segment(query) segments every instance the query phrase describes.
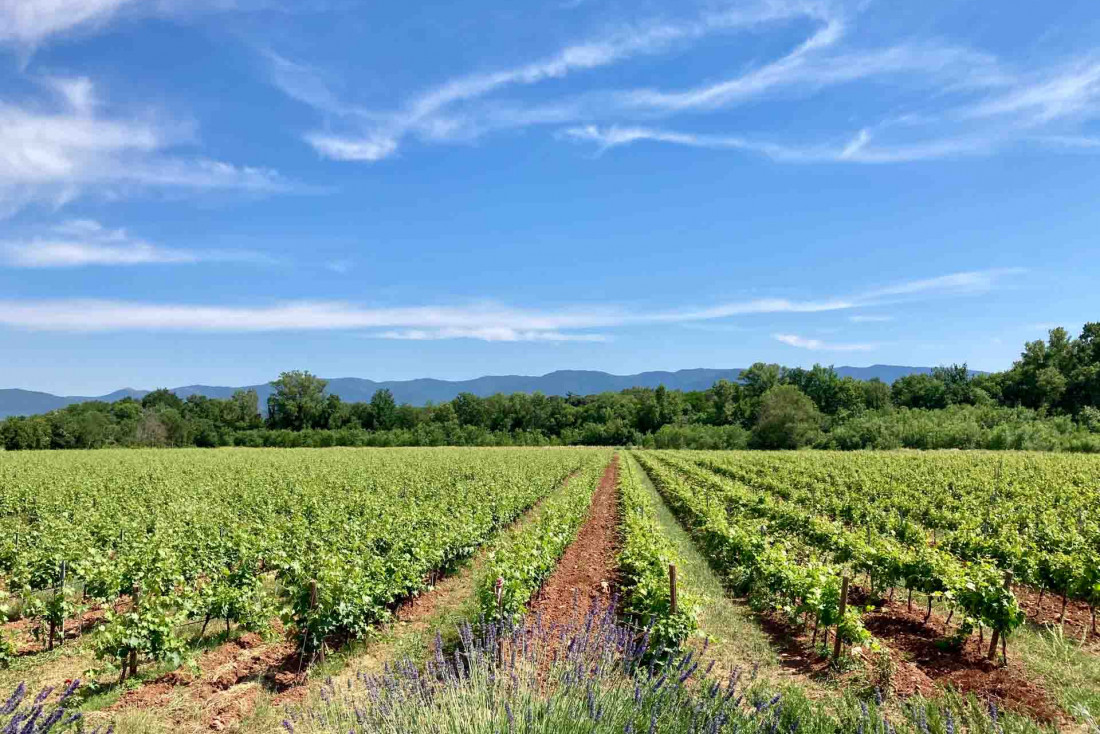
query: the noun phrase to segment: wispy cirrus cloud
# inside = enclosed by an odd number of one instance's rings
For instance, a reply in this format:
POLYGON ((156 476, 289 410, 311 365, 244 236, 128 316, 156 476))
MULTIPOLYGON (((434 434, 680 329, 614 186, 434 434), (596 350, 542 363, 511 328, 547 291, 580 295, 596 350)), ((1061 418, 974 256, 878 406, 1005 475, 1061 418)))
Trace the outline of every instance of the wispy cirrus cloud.
POLYGON ((0 42, 15 43, 33 46, 50 36, 83 27, 91 27, 108 22, 123 6, 136 4, 139 0, 50 0, 46 2, 39 0, 3 0, 0 4, 0 42))
POLYGON ((476 108, 466 106, 511 88, 527 87, 618 64, 640 56, 657 54, 713 34, 755 27, 772 22, 802 18, 829 20, 831 10, 823 3, 775 1, 709 13, 677 21, 661 20, 624 23, 621 27, 597 37, 565 46, 549 56, 508 68, 457 76, 410 98, 399 109, 382 111, 346 103, 333 92, 318 70, 270 51, 264 52, 270 64, 272 82, 289 96, 339 121, 344 132, 312 131, 303 138, 323 156, 339 160, 377 161, 397 153, 404 138, 412 134, 431 141, 467 140, 487 130, 567 121, 582 115, 582 106, 574 99, 539 105, 491 104, 476 108))
POLYGON ((37 269, 100 266, 125 266, 167 264, 191 264, 205 262, 268 262, 268 258, 259 253, 244 251, 210 250, 200 251, 159 246, 131 236, 123 229, 110 229, 93 220, 71 220, 48 228, 46 233, 23 239, 0 241, 0 266, 37 269))
POLYGON ((792 334, 776 334, 772 336, 775 340, 790 346, 815 351, 852 352, 862 352, 875 350, 876 345, 869 343, 832 343, 813 338, 808 338, 792 334))
POLYGON ((414 329, 385 331, 374 335, 378 338, 399 340, 426 341, 453 339, 471 339, 492 342, 604 342, 609 340, 605 334, 581 333, 566 333, 554 330, 542 330, 518 329, 499 326, 493 327, 459 328, 453 327, 437 329, 414 329))
POLYGON ((649 142, 716 150, 734 150, 762 155, 777 162, 792 163, 835 163, 839 162, 884 164, 927 160, 978 154, 989 151, 989 142, 981 139, 936 140, 918 144, 876 146, 871 144, 871 133, 863 129, 847 142, 841 142, 798 146, 732 136, 696 134, 644 127, 601 127, 588 125, 568 128, 558 134, 564 138, 576 141, 597 143, 599 153, 615 148, 643 142, 649 142))
POLYGON ((1000 93, 965 108, 961 113, 963 117, 978 118, 1009 117, 1027 126, 1038 126, 1063 118, 1078 116, 1088 119, 1095 118, 1100 111, 1100 57, 1091 56, 1057 68, 1040 70, 1000 93))
POLYGON ((957 294, 984 293, 992 290, 1000 280, 1027 272, 1025 268, 1013 267, 970 271, 966 271, 928 278, 905 281, 872 289, 862 294, 865 300, 876 300, 891 297, 922 295, 933 293, 950 293, 957 294))
POLYGON ((14 45, 30 51, 56 37, 77 33, 89 33, 101 30, 125 14, 140 16, 177 16, 203 12, 224 12, 238 9, 243 3, 239 0, 0 0, 0 45, 14 45))
POLYGON ((885 315, 865 314, 856 314, 848 317, 848 320, 853 323, 882 323, 894 321, 894 316, 885 315))
POLYGON ((347 101, 355 96, 355 79, 344 79, 338 95, 326 81, 333 74, 269 53, 272 82, 288 95, 317 109, 325 118, 324 128, 306 132, 302 138, 323 157, 339 161, 377 162, 398 154, 413 139, 436 144, 470 141, 496 131, 554 125, 559 139, 596 143, 600 151, 645 141, 762 155, 778 163, 893 164, 992 154, 1013 145, 1039 145, 1054 151, 1088 151, 1098 147, 1076 126, 1095 117, 1100 103, 1100 63, 1090 54, 1019 71, 992 53, 940 37, 870 36, 860 22, 863 3, 783 1, 742 5, 733 11, 690 11, 657 20, 625 20, 617 28, 565 46, 542 58, 490 71, 454 76, 388 109, 347 101), (619 88, 598 85, 596 71, 670 53, 688 54, 705 39, 718 34, 751 31, 758 37, 772 33, 784 39, 793 27, 805 35, 792 46, 776 43, 777 52, 744 63, 738 73, 700 68, 701 82, 670 88, 657 84, 619 88), (752 103, 820 105, 831 110, 830 94, 856 84, 889 86, 891 103, 878 106, 872 93, 856 127, 788 125, 782 137, 750 130, 714 133, 721 126, 705 125, 706 132, 693 129, 702 117, 719 117, 735 106, 752 103), (687 125, 663 122, 691 115, 687 125), (547 84, 570 78, 569 86, 547 84))
POLYGON ((110 116, 101 112, 94 85, 86 78, 49 78, 43 82, 57 100, 52 110, 44 111, 42 101, 23 106, 0 102, 0 214, 10 214, 32 202, 46 202, 56 206, 90 193, 116 196, 128 191, 149 189, 234 190, 262 193, 289 191, 295 186, 273 170, 188 155, 182 151, 194 143, 194 132, 190 125, 163 120, 150 113, 110 116))
MULTIPOLYGON (((976 293, 974 283, 983 282, 991 286, 1001 276, 991 275, 984 280, 972 273, 949 275, 867 290, 851 296, 811 300, 771 298, 724 302, 700 307, 641 310, 612 305, 579 305, 549 309, 521 308, 492 303, 450 306, 371 307, 339 301, 300 301, 256 306, 210 305, 91 300, 0 301, 0 325, 28 330, 92 332, 109 331, 185 331, 233 333, 252 332, 353 330, 380 338, 418 340, 463 338, 490 341, 601 341, 608 338, 605 330, 644 325, 706 323, 738 316, 837 312, 895 298, 939 298, 976 293)), ((785 343, 808 348, 827 348, 820 343, 785 334, 785 343)), ((827 345, 836 351, 855 350, 854 345, 827 345)))

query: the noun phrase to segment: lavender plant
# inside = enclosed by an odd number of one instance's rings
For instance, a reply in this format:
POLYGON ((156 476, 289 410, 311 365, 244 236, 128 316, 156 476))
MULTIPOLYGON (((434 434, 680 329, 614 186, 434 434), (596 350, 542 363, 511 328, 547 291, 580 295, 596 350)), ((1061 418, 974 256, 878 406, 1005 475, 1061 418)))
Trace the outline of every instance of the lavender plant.
MULTIPOLYGON (((70 711, 69 706, 80 687, 80 680, 74 680, 54 697, 55 687, 44 687, 33 699, 29 699, 26 687, 21 682, 0 707, 0 734, 44 734, 48 732, 83 731, 82 713, 70 711)), ((99 732, 97 728, 92 734, 99 732)))
POLYGON ((864 734, 945 734, 964 731, 986 734, 1027 734, 1043 731, 1037 724, 1001 713, 996 721, 979 705, 960 700, 947 710, 921 699, 891 717, 875 702, 863 703, 849 696, 830 708, 809 700, 796 689, 776 691, 738 669, 720 677, 713 675, 715 664, 702 659, 698 650, 686 650, 661 667, 648 653, 648 638, 617 624, 613 609, 598 609, 566 626, 552 626, 530 618, 517 625, 498 622, 460 628, 458 648, 448 651, 438 643, 431 659, 421 666, 404 660, 375 675, 362 674, 342 682, 327 681, 315 698, 289 712, 282 724, 287 734, 399 734, 413 733, 482 734, 514 733, 579 734, 584 732, 715 734, 732 731, 747 734, 835 734, 858 731, 864 734))

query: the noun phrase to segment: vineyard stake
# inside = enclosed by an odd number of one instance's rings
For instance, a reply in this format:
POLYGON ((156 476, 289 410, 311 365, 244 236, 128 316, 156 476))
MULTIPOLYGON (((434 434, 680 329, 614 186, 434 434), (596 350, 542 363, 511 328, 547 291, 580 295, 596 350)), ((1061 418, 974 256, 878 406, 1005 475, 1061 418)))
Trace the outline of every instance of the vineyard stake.
POLYGON ((849 578, 846 574, 842 579, 842 587, 839 605, 839 616, 834 644, 834 648, 833 655, 834 659, 839 659, 841 652, 842 645, 841 628, 846 611, 849 582, 849 578))
MULTIPOLYGON (((991 636, 991 642, 987 657, 990 660, 995 660, 998 643, 1001 637, 1001 631, 997 628, 993 628, 991 636)), ((1012 581, 1013 575, 1011 571, 1006 571, 1004 579, 1004 588, 1009 589, 1012 581)), ((1005 662, 1007 664, 1006 642, 1002 642, 1002 649, 1004 650, 1005 662)))
MULTIPOLYGON (((318 583, 316 579, 311 579, 310 584, 310 610, 312 611, 316 608, 318 600, 318 583)), ((317 655, 321 664, 323 664, 325 660, 324 642, 322 640, 316 655, 317 655)))
MULTIPOLYGON (((64 601, 67 570, 67 561, 62 561, 61 568, 61 576, 60 589, 64 601)), ((61 623, 60 642, 62 646, 65 644, 65 635, 66 619, 63 614, 61 623)))
POLYGON ((677 570, 675 564, 669 563, 669 570, 670 592, 670 610, 672 614, 676 614, 678 605, 677 582, 677 570))
MULTIPOLYGON (((128 662, 129 672, 129 676, 135 676, 137 673, 138 660, 137 662, 137 651, 134 647, 130 649, 128 662)), ((141 593, 141 584, 138 582, 133 585, 132 598, 133 599, 132 606, 133 611, 136 615, 139 610, 140 597, 141 593)), ((127 666, 124 662, 124 671, 127 666)), ((125 680, 125 671, 123 675, 125 680)))

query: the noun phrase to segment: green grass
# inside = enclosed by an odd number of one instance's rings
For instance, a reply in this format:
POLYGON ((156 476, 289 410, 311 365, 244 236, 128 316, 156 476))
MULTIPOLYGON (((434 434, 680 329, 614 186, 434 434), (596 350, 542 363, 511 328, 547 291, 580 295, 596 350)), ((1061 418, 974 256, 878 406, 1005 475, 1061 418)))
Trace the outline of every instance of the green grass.
MULTIPOLYGON (((642 484, 654 497, 658 523, 662 532, 671 540, 682 561, 678 581, 685 591, 698 601, 700 608, 699 622, 700 632, 710 640, 710 657, 719 661, 719 665, 730 668, 738 666, 748 670, 759 665, 759 676, 777 683, 791 682, 792 674, 782 666, 782 660, 771 639, 758 623, 752 610, 745 603, 729 597, 722 581, 696 547, 688 534, 678 523, 643 470, 632 455, 626 454, 624 460, 632 462, 632 467, 642 484)), ((804 684, 813 686, 811 681, 803 679, 804 684)))
POLYGON ((1100 652, 1083 648, 1078 640, 1064 634, 1060 628, 1055 626, 1046 628, 1030 625, 1014 633, 1010 639, 1010 654, 1018 657, 1033 676, 1037 678, 1059 703, 1063 709, 1080 721, 1100 721, 1100 652))

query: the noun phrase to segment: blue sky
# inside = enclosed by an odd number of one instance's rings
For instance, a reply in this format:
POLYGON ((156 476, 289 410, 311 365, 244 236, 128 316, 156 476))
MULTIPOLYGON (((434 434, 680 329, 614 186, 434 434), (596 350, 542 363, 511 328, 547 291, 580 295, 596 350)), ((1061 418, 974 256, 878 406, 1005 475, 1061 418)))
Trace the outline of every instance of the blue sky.
POLYGON ((578 368, 612 371, 744 366, 761 359, 790 365, 967 362, 974 368, 1005 369, 1028 339, 1097 319, 1100 129, 1100 13, 1092 2, 845 2, 677 2, 593 0, 361 3, 348 0, 9 0, 0 3, 0 385, 85 395, 126 386, 255 383, 296 367, 329 376, 457 378, 578 368))

